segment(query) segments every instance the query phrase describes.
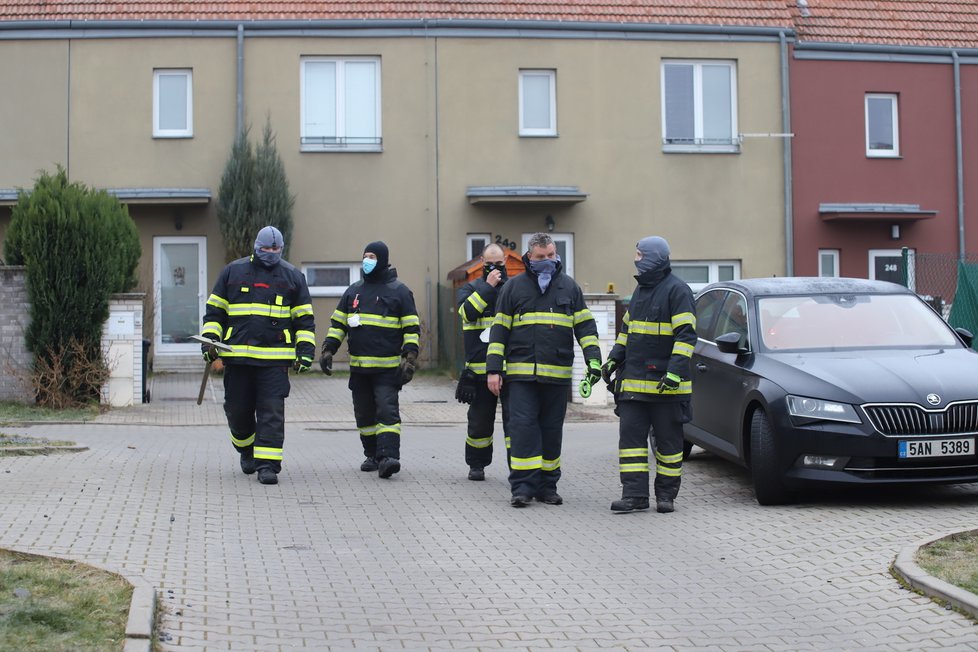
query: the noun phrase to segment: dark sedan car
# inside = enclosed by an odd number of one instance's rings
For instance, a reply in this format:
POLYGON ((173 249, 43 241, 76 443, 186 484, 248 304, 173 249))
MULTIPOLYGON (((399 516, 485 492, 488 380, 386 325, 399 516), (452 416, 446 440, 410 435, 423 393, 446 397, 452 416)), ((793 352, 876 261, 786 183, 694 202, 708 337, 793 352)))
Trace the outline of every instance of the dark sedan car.
POLYGON ((978 433, 978 354, 970 348, 971 333, 953 329, 927 304, 905 287, 890 283, 857 279, 786 278, 755 279, 709 284, 696 298, 698 340, 692 360, 693 388, 692 421, 684 426, 687 446, 696 445, 749 468, 759 504, 787 503, 796 491, 813 484, 946 483, 978 482, 978 459, 975 440, 978 433))

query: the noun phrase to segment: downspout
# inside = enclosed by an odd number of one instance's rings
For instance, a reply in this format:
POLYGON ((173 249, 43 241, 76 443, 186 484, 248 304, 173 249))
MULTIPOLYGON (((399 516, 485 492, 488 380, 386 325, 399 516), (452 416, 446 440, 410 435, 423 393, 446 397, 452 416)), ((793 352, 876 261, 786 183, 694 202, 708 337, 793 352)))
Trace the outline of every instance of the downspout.
POLYGON ((244 83, 244 28, 243 24, 238 24, 237 29, 237 49, 236 72, 236 138, 243 133, 244 125, 244 101, 243 97, 244 83))
MULTIPOLYGON (((793 234, 792 157, 792 138, 789 134, 783 138, 783 168, 784 190, 785 238, 786 256, 786 276, 794 276, 793 234)), ((780 30, 779 34, 781 67, 781 91, 782 133, 791 134, 789 73, 788 50, 785 32, 780 30)))
POLYGON ((962 132, 961 96, 960 63, 959 56, 957 50, 952 50, 953 68, 954 76, 956 155, 957 210, 959 251, 959 260, 965 260, 965 230, 964 197, 963 155, 962 132))

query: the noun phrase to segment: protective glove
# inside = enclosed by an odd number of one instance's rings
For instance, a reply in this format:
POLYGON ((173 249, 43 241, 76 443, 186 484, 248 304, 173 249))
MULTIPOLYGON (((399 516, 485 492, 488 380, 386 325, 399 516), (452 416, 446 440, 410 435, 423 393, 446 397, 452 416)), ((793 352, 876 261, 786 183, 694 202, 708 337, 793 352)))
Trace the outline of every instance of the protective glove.
POLYGON ((328 376, 332 375, 332 364, 333 354, 331 351, 324 349, 321 357, 319 362, 321 369, 324 374, 328 376))
POLYGON ((413 351, 403 354, 399 369, 399 381, 402 386, 410 382, 411 381, 416 370, 416 365, 417 353, 413 351))
POLYGON ((476 397, 478 377, 471 369, 465 368, 460 376, 455 395, 456 400, 461 403, 470 404, 474 401, 476 397))
POLYGON ((657 391, 661 393, 665 391, 674 391, 679 389, 681 379, 679 376, 670 372, 666 372, 662 377, 657 385, 657 391))
MULTIPOLYGON (((201 344, 201 350, 205 362, 209 363, 213 362, 219 358, 219 351, 215 345, 211 344, 201 344)), ((216 342, 216 338, 209 335, 204 336, 216 342)))
POLYGON ((612 375, 618 366, 618 364, 616 360, 609 358, 601 367, 601 375, 604 381, 609 385, 612 383, 612 375))
POLYGON ((591 394, 593 385, 602 378, 601 369, 601 364, 599 359, 591 358, 588 363, 584 378, 581 382, 579 388, 579 393, 582 398, 588 398, 591 394))
POLYGON ((312 357, 308 356, 303 356, 296 359, 293 366, 297 373, 304 373, 309 371, 313 362, 312 357))

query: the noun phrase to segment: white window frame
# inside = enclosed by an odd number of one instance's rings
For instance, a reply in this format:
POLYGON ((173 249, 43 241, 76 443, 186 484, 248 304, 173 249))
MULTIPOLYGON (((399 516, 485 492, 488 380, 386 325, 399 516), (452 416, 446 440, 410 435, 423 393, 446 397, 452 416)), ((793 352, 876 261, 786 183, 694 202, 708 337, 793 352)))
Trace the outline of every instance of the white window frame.
POLYGON ((192 69, 166 69, 162 68, 153 70, 153 138, 188 138, 193 137, 193 76, 192 69), (186 129, 164 129, 160 127, 160 75, 171 76, 184 75, 186 82, 186 93, 187 97, 186 114, 186 129))
POLYGON ((380 56, 333 57, 335 56, 314 56, 300 58, 300 152, 383 152, 381 79, 382 73, 380 56), (349 62, 373 62, 376 68, 374 93, 375 99, 374 113, 376 142, 368 143, 347 143, 346 124, 345 79, 345 64, 349 62), (336 102, 335 112, 336 116, 336 136, 334 142, 306 142, 310 138, 306 133, 306 64, 323 62, 336 64, 336 87, 334 91, 336 102))
POLYGON ((719 268, 722 266, 733 266, 733 280, 739 280, 741 277, 741 262, 738 260, 674 260, 670 262, 673 270, 682 267, 701 267, 706 266, 708 269, 708 280, 704 283, 687 283, 694 293, 697 293, 711 283, 719 282, 719 268))
POLYGON ((866 93, 864 101, 865 134, 866 156, 874 158, 900 158, 898 94, 890 93, 866 93), (891 99, 892 139, 894 149, 877 149, 871 147, 870 136, 870 121, 869 104, 871 99, 891 99))
MULTIPOLYGON (((867 278, 871 280, 876 280, 875 271, 875 259, 878 257, 902 257, 902 249, 870 249, 867 256, 868 262, 868 271, 867 278)), ((909 289, 915 290, 915 249, 911 248, 908 251, 908 262, 907 276, 909 289)))
POLYGON ((340 297, 351 284, 358 280, 361 268, 361 262, 332 262, 328 263, 303 263, 301 268, 303 273, 306 277, 310 295, 316 297, 340 297), (349 271, 349 282, 340 286, 315 286, 308 282, 308 271, 313 268, 320 269, 344 269, 349 271))
POLYGON ((818 249, 818 276, 824 278, 836 278, 840 277, 840 251, 837 249, 818 249), (832 258, 831 269, 826 270, 823 264, 823 258, 826 254, 832 258))
POLYGON ((665 59, 661 61, 660 72, 661 116, 663 152, 704 153, 740 153, 740 140, 738 125, 737 62, 732 60, 699 60, 665 59), (730 68, 731 115, 730 136, 731 142, 727 144, 713 144, 703 143, 703 92, 702 71, 703 65, 726 65, 730 68), (667 95, 666 90, 666 68, 670 65, 688 65, 693 67, 693 99, 694 143, 672 143, 668 141, 666 106, 667 95))
POLYGON ((524 137, 557 137, 556 88, 556 70, 550 69, 520 69, 519 74, 519 136, 524 137), (545 76, 549 78, 549 128, 532 128, 525 126, 524 111, 524 80, 530 76, 545 76))
MULTIPOLYGON (((562 271, 570 277, 574 277, 574 233, 552 233, 546 233, 556 242, 565 242, 566 257, 561 259, 562 271)), ((529 240, 535 233, 523 233, 521 236, 521 253, 528 251, 529 240)))
MULTIPOLYGON (((466 247, 465 252, 466 260, 471 260, 470 256, 472 255, 474 249, 473 245, 478 241, 484 241, 485 244, 480 248, 480 252, 486 246, 492 243, 492 237, 491 233, 471 233, 466 235, 466 247)), ((478 252, 476 256, 480 255, 478 252)))

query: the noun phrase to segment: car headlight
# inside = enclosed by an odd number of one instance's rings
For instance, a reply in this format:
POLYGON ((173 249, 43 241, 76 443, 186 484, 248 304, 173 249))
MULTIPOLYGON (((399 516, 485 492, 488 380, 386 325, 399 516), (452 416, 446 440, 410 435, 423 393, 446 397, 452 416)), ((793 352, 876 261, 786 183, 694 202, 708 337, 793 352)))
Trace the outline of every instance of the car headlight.
POLYGON ((822 420, 855 423, 861 423, 861 420, 852 405, 818 399, 788 395, 787 400, 789 415, 809 420, 822 420))

